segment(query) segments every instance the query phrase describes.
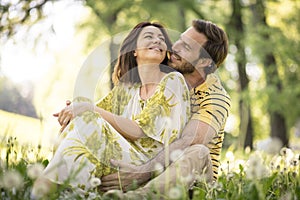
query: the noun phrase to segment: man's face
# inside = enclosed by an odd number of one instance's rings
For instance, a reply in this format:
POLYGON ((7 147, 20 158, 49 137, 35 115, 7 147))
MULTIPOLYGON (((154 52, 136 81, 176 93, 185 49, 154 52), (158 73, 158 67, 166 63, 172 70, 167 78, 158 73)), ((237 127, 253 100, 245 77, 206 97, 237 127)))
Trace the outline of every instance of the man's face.
POLYGON ((170 58, 169 65, 178 71, 184 74, 186 74, 191 73, 195 71, 195 66, 197 63, 199 59, 199 54, 201 46, 204 45, 207 40, 207 37, 203 34, 196 31, 195 28, 191 27, 190 28, 186 30, 174 44, 172 48, 173 52, 173 53, 170 58))

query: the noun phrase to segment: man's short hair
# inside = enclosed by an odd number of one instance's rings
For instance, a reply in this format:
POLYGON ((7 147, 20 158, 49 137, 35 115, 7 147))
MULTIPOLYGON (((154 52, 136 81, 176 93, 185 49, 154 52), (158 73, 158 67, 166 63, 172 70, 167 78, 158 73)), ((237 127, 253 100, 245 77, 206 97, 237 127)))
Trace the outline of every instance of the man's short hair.
POLYGON ((200 19, 195 19, 197 20, 193 20, 192 24, 195 29, 200 33, 204 34, 207 38, 206 42, 202 47, 200 51, 200 58, 207 58, 208 56, 212 59, 214 63, 211 67, 212 68, 210 73, 212 72, 222 64, 226 57, 228 53, 228 38, 224 30, 219 27, 215 24, 209 21, 202 20, 200 19))

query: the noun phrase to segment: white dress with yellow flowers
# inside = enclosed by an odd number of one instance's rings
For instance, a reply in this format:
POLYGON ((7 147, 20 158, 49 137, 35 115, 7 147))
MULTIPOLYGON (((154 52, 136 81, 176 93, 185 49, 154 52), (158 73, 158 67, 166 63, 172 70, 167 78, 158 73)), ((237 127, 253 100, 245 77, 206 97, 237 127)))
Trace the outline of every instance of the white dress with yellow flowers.
MULTIPOLYGON (((106 97, 99 101, 96 105, 112 113, 134 120, 139 126, 147 137, 139 139, 135 141, 128 141, 97 113, 89 111, 85 112, 71 121, 62 134, 63 138, 55 153, 53 158, 45 170, 45 176, 57 183, 61 183, 68 180, 70 185, 86 189, 90 188, 89 181, 91 177, 100 177, 117 171, 111 166, 110 159, 121 160, 131 164, 139 165, 147 161, 153 157, 167 144, 171 143, 174 139, 178 138, 189 118, 190 112, 189 91, 182 75, 177 72, 172 72, 165 75, 158 85, 153 95, 145 101, 140 98, 139 91, 140 85, 137 84, 129 86, 119 85, 114 88, 106 97)), ((83 98, 77 98, 78 102, 84 100, 83 98)))

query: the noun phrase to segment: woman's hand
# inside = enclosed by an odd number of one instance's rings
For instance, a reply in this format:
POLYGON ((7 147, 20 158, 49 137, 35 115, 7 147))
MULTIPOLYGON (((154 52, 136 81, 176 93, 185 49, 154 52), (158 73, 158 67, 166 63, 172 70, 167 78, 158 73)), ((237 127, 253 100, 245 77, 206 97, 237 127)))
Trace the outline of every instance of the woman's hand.
POLYGON ((69 123, 69 122, 77 116, 84 112, 89 110, 92 111, 94 107, 95 106, 91 103, 87 102, 73 102, 71 106, 71 101, 67 100, 66 103, 66 107, 61 110, 60 112, 56 113, 53 114, 54 117, 58 117, 58 121, 61 126, 60 132, 62 132, 64 129, 69 123))

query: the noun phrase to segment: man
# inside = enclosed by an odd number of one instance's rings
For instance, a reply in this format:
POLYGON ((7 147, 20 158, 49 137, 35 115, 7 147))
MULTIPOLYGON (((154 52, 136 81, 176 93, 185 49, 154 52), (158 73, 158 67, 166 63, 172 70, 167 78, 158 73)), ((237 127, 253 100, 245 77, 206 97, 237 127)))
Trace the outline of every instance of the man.
POLYGON ((190 120, 183 131, 182 136, 162 151, 154 158, 148 162, 140 166, 136 166, 112 160, 111 163, 120 169, 119 173, 112 174, 102 177, 101 191, 107 191, 120 188, 125 191, 130 189, 133 182, 139 186, 148 183, 136 191, 145 193, 153 189, 153 185, 160 193, 165 194, 170 187, 175 186, 178 181, 185 178, 184 183, 187 188, 193 185, 197 175, 205 174, 208 181, 217 180, 220 153, 224 136, 224 128, 230 106, 230 99, 217 77, 213 72, 222 64, 226 57, 228 52, 228 40, 226 34, 221 28, 210 22, 202 20, 194 20, 192 26, 182 33, 179 39, 173 46, 174 53, 170 56, 170 61, 169 65, 179 71, 183 74, 191 90, 191 103, 192 115, 190 120), (161 174, 152 179, 153 172, 159 166, 167 167, 161 174), (168 154, 182 149, 182 154, 177 160, 168 154))

